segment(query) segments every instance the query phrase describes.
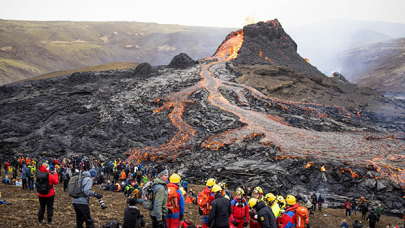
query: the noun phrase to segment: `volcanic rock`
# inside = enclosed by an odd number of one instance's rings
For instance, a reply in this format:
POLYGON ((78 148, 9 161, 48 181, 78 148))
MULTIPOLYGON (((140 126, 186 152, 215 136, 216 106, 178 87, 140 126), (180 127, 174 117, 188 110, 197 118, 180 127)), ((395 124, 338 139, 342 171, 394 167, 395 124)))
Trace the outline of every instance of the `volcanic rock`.
POLYGON ((149 75, 151 73, 152 67, 149 63, 145 62, 146 63, 142 63, 137 66, 134 73, 136 75, 149 75))
POLYGON ((297 52, 297 45, 293 39, 286 33, 277 19, 276 19, 265 22, 260 22, 256 24, 251 24, 244 27, 243 32, 244 36, 243 43, 238 53, 237 58, 232 61, 236 66, 241 65, 253 65, 257 64, 266 65, 272 65, 285 66, 310 75, 323 75, 323 74, 301 57, 297 52))
POLYGON ((334 72, 331 76, 332 79, 338 82, 347 83, 348 81, 343 75, 338 72, 334 72))
POLYGON ((173 58, 170 63, 167 67, 171 68, 175 68, 184 69, 195 65, 197 63, 192 58, 185 53, 181 53, 173 57, 173 58))

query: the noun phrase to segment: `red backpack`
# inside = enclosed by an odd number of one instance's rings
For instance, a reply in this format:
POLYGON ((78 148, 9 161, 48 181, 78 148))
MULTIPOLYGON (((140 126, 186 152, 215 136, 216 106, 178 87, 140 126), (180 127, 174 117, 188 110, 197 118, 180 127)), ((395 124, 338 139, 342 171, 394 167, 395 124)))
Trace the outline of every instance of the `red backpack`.
POLYGON ((210 205, 209 200, 210 194, 207 194, 202 191, 198 193, 197 202, 198 206, 199 205, 201 212, 202 210, 203 215, 208 215, 209 213, 210 205))
POLYGON ((176 212, 179 208, 179 206, 177 188, 173 187, 168 187, 168 196, 167 209, 172 211, 172 213, 176 212))

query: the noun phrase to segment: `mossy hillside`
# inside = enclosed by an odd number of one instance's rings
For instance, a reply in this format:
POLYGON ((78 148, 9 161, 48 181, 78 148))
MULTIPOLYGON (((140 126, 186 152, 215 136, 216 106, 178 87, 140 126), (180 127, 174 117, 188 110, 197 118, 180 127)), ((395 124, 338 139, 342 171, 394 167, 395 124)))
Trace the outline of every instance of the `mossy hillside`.
POLYGON ((24 67, 20 68, 15 64, 11 67, 4 67, 11 64, 4 63, 0 75, 0 85, 11 82, 44 74, 50 72, 79 68, 114 62, 148 62, 153 65, 169 64, 172 57, 184 51, 195 59, 203 58, 212 55, 227 34, 234 29, 184 26, 178 25, 165 25, 153 23, 129 22, 80 22, 58 21, 47 22, 35 21, 14 21, 0 20, 0 49, 7 48, 0 51, 0 61, 14 61, 25 62, 24 67), (32 66, 33 70, 27 70, 27 66, 32 66), (171 47, 166 49, 158 47, 171 47))

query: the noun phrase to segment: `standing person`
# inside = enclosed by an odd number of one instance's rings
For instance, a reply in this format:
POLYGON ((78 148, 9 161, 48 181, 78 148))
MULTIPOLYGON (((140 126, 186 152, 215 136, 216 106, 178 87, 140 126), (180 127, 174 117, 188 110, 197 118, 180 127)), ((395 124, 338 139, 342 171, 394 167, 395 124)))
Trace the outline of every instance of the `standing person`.
POLYGON ((383 211, 381 207, 381 204, 378 204, 375 210, 378 217, 378 222, 382 214, 382 210, 383 211))
POLYGON ((311 202, 313 206, 312 210, 315 212, 316 210, 317 201, 317 197, 315 193, 314 192, 311 196, 311 198, 312 202, 311 202))
POLYGON ((27 169, 26 165, 23 165, 21 177, 22 183, 22 189, 28 189, 27 182, 27 172, 26 167, 27 169))
POLYGON ((318 200, 318 207, 319 211, 321 211, 322 205, 324 202, 324 200, 321 195, 319 195, 318 200))
POLYGON ((34 162, 30 162, 28 165, 29 171, 30 172, 26 173, 28 181, 28 185, 30 190, 33 191, 34 187, 34 174, 36 170, 36 166, 32 163, 34 162))
POLYGON ((231 209, 231 202, 227 199, 222 196, 222 189, 219 185, 215 185, 211 188, 211 192, 215 195, 215 200, 211 202, 210 207, 209 215, 207 225, 211 228, 229 228, 229 218, 232 212, 231 209))
POLYGON ((254 207, 257 212, 258 217, 258 221, 260 225, 261 228, 277 228, 276 218, 275 217, 271 208, 269 206, 268 207, 264 201, 258 200, 254 206, 253 204, 253 209, 254 207))
POLYGON ((236 191, 236 195, 232 201, 231 202, 231 206, 232 212, 230 217, 230 221, 235 227, 240 228, 246 227, 248 225, 249 217, 249 207, 247 201, 242 197, 244 194, 244 190, 241 188, 237 188, 236 191))
POLYGON ((276 219, 281 216, 281 210, 277 202, 276 203, 276 198, 274 194, 270 193, 269 193, 265 195, 265 201, 271 208, 276 219))
POLYGON ((346 200, 346 203, 345 201, 344 207, 346 211, 345 216, 346 214, 346 218, 347 217, 349 213, 349 217, 351 216, 352 204, 348 201, 350 200, 346 200))
POLYGON ((298 203, 296 203, 296 199, 295 197, 291 195, 287 195, 286 199, 286 204, 285 211, 280 218, 280 220, 281 228, 286 228, 295 227, 296 223, 295 218, 295 212, 298 207, 299 207, 298 203))
POLYGON ((64 172, 62 174, 63 184, 64 182, 63 190, 65 191, 67 190, 69 181, 72 175, 71 171, 69 167, 65 167, 64 172))
POLYGON ((141 182, 142 176, 140 171, 138 171, 136 175, 136 179, 139 186, 141 186, 141 182))
POLYGON ((360 205, 360 209, 362 214, 362 219, 363 219, 365 220, 367 216, 368 211, 368 207, 367 203, 364 203, 360 205))
POLYGON ((150 209, 150 215, 152 222, 152 228, 167 228, 167 224, 165 219, 164 218, 168 213, 167 204, 168 200, 167 181, 169 177, 168 175, 168 171, 166 168, 159 166, 157 170, 158 175, 154 182, 153 193, 153 197, 154 207, 151 211, 150 209))
POLYGON ((44 224, 46 223, 42 220, 44 219, 45 207, 47 207, 47 224, 49 225, 53 225, 54 223, 52 220, 53 213, 54 207, 54 202, 55 196, 54 189, 54 185, 57 185, 59 182, 59 178, 57 173, 56 173, 52 175, 49 170, 49 166, 45 163, 45 164, 40 166, 40 171, 47 174, 46 175, 42 177, 45 179, 39 178, 42 176, 39 174, 37 174, 37 185, 38 195, 40 206, 40 208, 38 214, 38 220, 40 224, 44 224), (45 186, 49 184, 49 187, 45 186), (42 182, 45 181, 45 183, 42 182))
POLYGON ((371 208, 370 213, 367 217, 367 219, 369 222, 369 224, 370 228, 374 228, 376 227, 376 223, 380 220, 379 219, 374 209, 372 209, 371 208))
POLYGON ((96 177, 91 175, 89 171, 81 171, 82 179, 81 184, 82 194, 81 192, 81 197, 76 198, 72 198, 72 202, 76 215, 76 222, 77 228, 83 228, 83 223, 85 222, 87 228, 94 228, 94 222, 92 218, 90 213, 89 202, 89 197, 92 196, 97 198, 98 199, 102 199, 102 194, 93 192, 91 189, 93 184, 93 179, 96 177))
POLYGON ((199 206, 199 210, 200 216, 201 214, 203 218, 202 221, 202 226, 203 228, 207 228, 208 219, 209 215, 210 205, 213 200, 215 200, 215 195, 211 192, 211 188, 216 184, 216 180, 212 178, 211 178, 207 180, 206 185, 202 192, 198 193, 197 199, 197 203, 199 206))
POLYGON ((357 207, 357 203, 355 198, 353 197, 352 201, 350 202, 352 205, 352 212, 353 214, 353 211, 356 216, 357 207))
POLYGON ((260 228, 260 223, 258 221, 258 217, 256 209, 258 208, 253 207, 257 204, 258 200, 259 199, 254 198, 250 198, 248 202, 248 204, 250 208, 249 215, 250 213, 250 218, 249 227, 252 228, 260 228))
POLYGON ((138 201, 134 198, 132 198, 128 200, 128 202, 129 206, 124 210, 124 215, 123 228, 138 228, 139 226, 144 227, 146 224, 144 220, 143 219, 143 215, 141 215, 139 209, 135 206, 137 202, 138 201))
POLYGON ((170 177, 170 182, 167 186, 168 190, 168 201, 167 205, 168 213, 165 217, 167 224, 168 228, 178 228, 181 220, 183 219, 184 215, 185 199, 184 201, 182 190, 181 192, 180 185, 181 179, 179 175, 177 174, 172 174, 170 177))

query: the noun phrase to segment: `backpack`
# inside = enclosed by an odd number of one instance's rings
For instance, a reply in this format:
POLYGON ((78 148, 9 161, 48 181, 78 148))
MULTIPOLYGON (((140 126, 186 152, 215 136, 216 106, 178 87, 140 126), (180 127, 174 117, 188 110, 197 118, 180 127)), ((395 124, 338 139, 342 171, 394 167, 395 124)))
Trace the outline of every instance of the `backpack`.
POLYGON ((203 191, 198 193, 197 202, 197 203, 199 206, 200 210, 201 210, 203 215, 208 215, 209 213, 210 206, 209 199, 210 195, 209 194, 205 194, 203 191))
POLYGON ((305 207, 299 206, 295 211, 295 218, 296 228, 303 228, 308 227, 305 225, 308 225, 309 221, 309 213, 307 208, 305 207))
POLYGON ((172 213, 176 212, 179 208, 179 204, 177 196, 178 196, 177 189, 178 188, 172 187, 168 187, 168 202, 166 206, 168 210, 172 212, 172 213))
POLYGON ((117 228, 121 227, 119 225, 119 221, 117 220, 110 220, 109 222, 102 226, 102 228, 117 228))
POLYGON ((28 178, 29 178, 33 177, 31 175, 31 168, 27 166, 24 171, 25 172, 25 176, 28 178))
POLYGON ((49 173, 47 172, 38 172, 37 175, 37 179, 35 183, 35 185, 39 194, 45 195, 49 193, 51 188, 52 188, 52 184, 49 184, 49 173))
POLYGON ((181 227, 179 228, 186 228, 194 224, 190 221, 186 220, 185 220, 181 222, 179 226, 181 227))
POLYGON ((82 189, 82 184, 84 177, 83 175, 82 177, 82 172, 80 172, 79 175, 76 175, 72 177, 69 181, 68 186, 68 192, 69 196, 74 198, 85 197, 84 193, 82 189))
POLYGON ((150 210, 154 209, 153 208, 153 197, 154 199, 153 193, 154 183, 150 181, 143 186, 142 191, 142 205, 145 209, 150 210))
POLYGON ((69 173, 67 169, 62 173, 62 176, 63 180, 68 180, 69 178, 69 173))

